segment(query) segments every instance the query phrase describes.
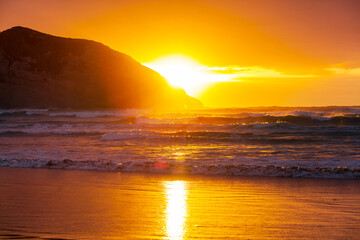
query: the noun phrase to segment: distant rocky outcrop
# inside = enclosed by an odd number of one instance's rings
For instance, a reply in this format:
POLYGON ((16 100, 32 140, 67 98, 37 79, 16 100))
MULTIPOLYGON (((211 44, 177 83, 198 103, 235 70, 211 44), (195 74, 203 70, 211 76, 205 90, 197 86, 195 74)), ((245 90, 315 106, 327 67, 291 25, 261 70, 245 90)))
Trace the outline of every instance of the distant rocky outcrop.
POLYGON ((0 108, 47 108, 51 107, 58 108, 181 108, 185 107, 196 108, 201 107, 201 103, 196 99, 189 96, 181 89, 172 89, 161 75, 137 62, 132 58, 122 53, 115 51, 100 43, 88 40, 57 37, 22 27, 14 27, 0 33, 0 108))

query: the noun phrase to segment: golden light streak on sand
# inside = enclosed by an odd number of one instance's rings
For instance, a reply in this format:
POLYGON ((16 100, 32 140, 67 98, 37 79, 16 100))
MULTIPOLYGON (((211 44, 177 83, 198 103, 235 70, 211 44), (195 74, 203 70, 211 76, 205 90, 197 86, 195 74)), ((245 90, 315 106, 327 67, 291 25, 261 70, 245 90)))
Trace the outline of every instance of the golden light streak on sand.
POLYGON ((187 205, 186 201, 187 197, 186 183, 183 181, 169 181, 165 182, 166 194, 167 201, 166 214, 166 229, 167 237, 164 239, 177 240, 182 239, 186 229, 184 228, 187 215, 187 205))

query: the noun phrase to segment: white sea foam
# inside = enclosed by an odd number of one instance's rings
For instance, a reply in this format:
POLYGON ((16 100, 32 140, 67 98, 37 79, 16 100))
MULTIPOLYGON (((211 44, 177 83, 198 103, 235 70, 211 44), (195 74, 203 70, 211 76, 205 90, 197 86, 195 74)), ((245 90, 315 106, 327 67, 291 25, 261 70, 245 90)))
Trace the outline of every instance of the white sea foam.
POLYGON ((87 111, 59 111, 51 113, 49 113, 49 116, 55 117, 60 116, 70 116, 80 118, 88 118, 109 117, 136 117, 147 113, 150 110, 148 110, 126 109, 124 110, 117 110, 87 111))
POLYGON ((104 135, 100 138, 100 140, 105 141, 112 141, 125 140, 136 139, 141 137, 142 138, 145 136, 141 134, 127 134, 112 132, 113 133, 108 133, 104 135))
POLYGON ((124 130, 120 132, 110 132, 103 135, 100 139, 100 140, 105 141, 112 141, 125 140, 140 139, 144 139, 150 137, 154 137, 154 133, 156 132, 137 129, 133 129, 135 130, 124 130))
POLYGON ((325 114, 320 112, 303 111, 302 111, 294 111, 290 113, 290 115, 299 116, 307 116, 311 117, 316 116, 322 116, 325 114))
POLYGON ((310 118, 320 121, 326 121, 331 119, 331 117, 314 117, 314 116, 310 118))
POLYGON ((329 178, 360 178, 360 168, 354 169, 345 166, 331 167, 323 167, 305 166, 302 164, 291 166, 281 166, 271 164, 267 165, 245 164, 204 164, 200 162, 192 164, 184 163, 168 162, 160 160, 150 161, 87 161, 74 161, 69 159, 59 160, 20 159, 10 160, 0 159, 0 167, 15 167, 69 169, 92 170, 123 171, 121 172, 150 172, 199 174, 214 175, 250 176, 294 177, 329 178))

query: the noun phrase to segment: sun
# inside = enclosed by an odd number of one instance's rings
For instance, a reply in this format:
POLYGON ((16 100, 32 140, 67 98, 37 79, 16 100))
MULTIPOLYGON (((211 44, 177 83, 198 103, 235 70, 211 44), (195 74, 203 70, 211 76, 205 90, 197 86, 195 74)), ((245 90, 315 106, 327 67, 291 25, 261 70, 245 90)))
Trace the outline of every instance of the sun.
POLYGON ((216 82, 223 81, 223 77, 218 74, 212 72, 207 70, 206 66, 202 65, 193 59, 184 55, 176 54, 162 57, 148 63, 144 63, 142 64, 160 73, 164 77, 166 78, 170 85, 174 87, 178 87, 182 88, 191 96, 196 97, 200 96, 203 91, 212 84, 216 82))

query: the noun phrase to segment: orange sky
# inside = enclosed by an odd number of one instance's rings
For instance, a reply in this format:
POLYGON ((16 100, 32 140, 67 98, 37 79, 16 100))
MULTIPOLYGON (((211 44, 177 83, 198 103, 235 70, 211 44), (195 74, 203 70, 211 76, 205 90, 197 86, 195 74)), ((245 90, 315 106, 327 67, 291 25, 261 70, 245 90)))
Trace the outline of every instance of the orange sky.
POLYGON ((90 39, 101 42, 117 50, 133 57, 140 62, 147 63, 167 55, 182 54, 194 59, 210 71, 222 74, 233 73, 233 81, 216 83, 196 97, 200 98, 206 106, 222 107, 280 105, 285 106, 342 105, 360 105, 360 1, 356 0, 249 0, 245 1, 239 0, 130 0, 126 1, 104 0, 100 1, 90 0, 67 1, 45 0, 30 1, 26 0, 0 0, 0 30, 4 30, 13 26, 20 25, 55 35, 90 39))

